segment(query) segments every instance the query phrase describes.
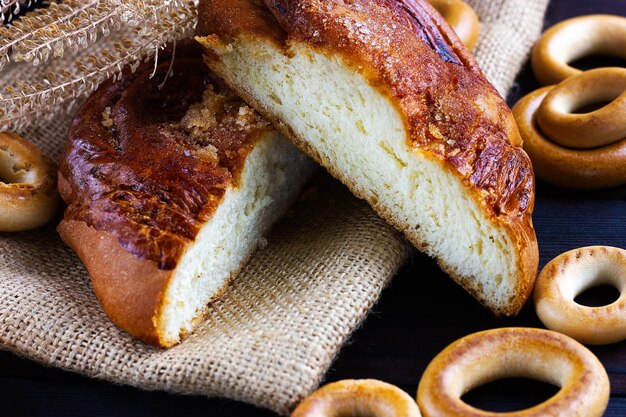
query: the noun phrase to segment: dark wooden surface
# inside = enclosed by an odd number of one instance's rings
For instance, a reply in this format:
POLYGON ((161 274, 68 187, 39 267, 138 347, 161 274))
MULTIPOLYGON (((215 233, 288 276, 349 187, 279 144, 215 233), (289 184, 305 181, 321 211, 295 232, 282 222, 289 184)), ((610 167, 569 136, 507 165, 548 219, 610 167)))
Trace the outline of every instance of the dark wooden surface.
MULTIPOLYGON (((326 377, 328 381, 349 378, 377 378, 400 386, 413 396, 424 367, 444 347, 458 338, 475 331, 504 326, 541 326, 531 305, 527 305, 519 317, 512 319, 496 319, 483 309, 442 273, 432 261, 419 253, 413 259, 394 280, 364 324, 343 349, 326 377)), ((167 416, 175 414, 189 416, 261 416, 275 416, 270 412, 228 400, 172 395, 162 392, 148 392, 82 377, 72 373, 44 367, 6 352, 0 352, 0 416, 167 416)), ((539 240, 541 266, 563 251, 586 245, 610 245, 626 248, 626 187, 592 192, 569 191, 538 183, 534 220, 539 240)), ((471 404, 491 410, 513 410, 538 403, 556 392, 556 387, 530 380, 504 380, 478 388, 463 397, 471 404)), ((610 375, 612 395, 606 416, 626 416, 626 342, 616 344, 591 348, 602 361, 610 375)), ((611 13, 626 16, 626 0, 553 0, 546 16, 546 27, 571 16, 595 13, 611 13)), ((538 87, 531 72, 526 67, 518 78, 518 84, 508 99, 511 105, 524 93, 538 87)), ((588 294, 588 300, 597 302, 612 295, 608 290, 588 294)), ((594 61, 581 62, 582 67, 592 66, 594 61)))

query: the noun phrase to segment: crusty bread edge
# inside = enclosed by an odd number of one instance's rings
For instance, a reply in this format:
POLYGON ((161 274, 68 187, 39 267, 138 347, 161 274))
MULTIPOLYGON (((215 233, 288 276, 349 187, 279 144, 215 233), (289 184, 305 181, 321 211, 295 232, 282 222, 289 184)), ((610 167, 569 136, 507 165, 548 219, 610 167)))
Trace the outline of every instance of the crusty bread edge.
POLYGON ((147 343, 162 347, 167 346, 158 333, 156 324, 157 314, 161 307, 166 286, 172 275, 173 270, 160 270, 155 262, 138 258, 120 245, 117 238, 111 233, 91 227, 85 222, 63 219, 57 229, 65 243, 76 252, 89 274, 94 292, 105 312, 115 324, 129 333, 147 343))
MULTIPOLYGON (((188 335, 182 332, 179 340, 168 340, 159 330, 159 321, 166 301, 164 297, 175 270, 164 270, 159 268, 156 262, 137 257, 123 247, 112 233, 91 227, 84 221, 62 219, 57 229, 63 241, 76 252, 88 272, 94 293, 105 312, 112 322, 122 329, 146 343, 163 348, 171 347, 188 335)), ((221 288, 214 294, 209 303, 221 297, 232 281, 240 272, 254 252, 252 249, 224 282, 221 288)), ((59 190, 62 195, 69 195, 71 188, 60 172, 58 178, 59 190)), ((206 307, 193 319, 194 323, 200 321, 206 312, 206 307)))
MULTIPOLYGON (((496 309, 485 299, 481 297, 479 288, 470 280, 455 273, 453 267, 438 259, 436 261, 443 271, 449 275, 460 285, 483 305, 488 308, 497 316, 512 316, 517 315, 528 299, 532 291, 538 267, 538 249, 536 239, 533 239, 532 221, 528 220, 529 228, 525 226, 524 218, 515 218, 508 222, 501 218, 491 215, 487 216, 497 227, 505 229, 513 244, 517 246, 517 270, 519 271, 516 289, 517 296, 509 303, 508 307, 496 309)), ((346 185, 355 196, 368 202, 377 214, 391 225, 403 233, 406 238, 418 249, 423 250, 428 246, 412 228, 397 218, 378 202, 369 200, 365 191, 360 189, 357 184, 345 176, 340 168, 332 164, 330 160, 322 156, 301 137, 294 132, 292 128, 273 115, 263 104, 254 99, 253 95, 238 85, 233 78, 231 73, 224 67, 215 55, 205 56, 205 61, 214 72, 224 80, 229 87, 266 119, 271 122, 275 129, 286 137, 301 151, 305 153, 328 170, 331 175, 346 185)), ((370 84, 375 89, 395 108, 399 108, 382 89, 370 84)), ((446 169, 451 172, 462 182, 459 173, 448 167, 440 160, 431 158, 442 164, 442 169, 446 169)), ((485 207, 477 192, 470 192, 479 207, 485 207)), ((272 42, 264 37, 259 37, 254 40, 261 42, 272 42)), ((532 209, 532 205, 526 214, 530 217, 529 213, 532 209)))
MULTIPOLYGON (((169 340, 159 332, 158 321, 165 303, 164 295, 175 270, 161 270, 154 261, 140 259, 122 247, 116 237, 111 233, 89 227, 86 222, 73 220, 62 220, 57 229, 65 243, 76 252, 89 274, 93 290, 104 311, 113 323, 130 334, 147 343, 162 348, 172 347, 188 335, 184 331, 178 340, 169 340), (126 284, 127 279, 133 283, 126 284)), ((254 252, 253 250, 242 261, 237 269, 231 273, 222 286, 212 297, 209 303, 220 298, 254 252)), ((192 321, 197 324, 206 313, 207 307, 197 314, 192 321)))

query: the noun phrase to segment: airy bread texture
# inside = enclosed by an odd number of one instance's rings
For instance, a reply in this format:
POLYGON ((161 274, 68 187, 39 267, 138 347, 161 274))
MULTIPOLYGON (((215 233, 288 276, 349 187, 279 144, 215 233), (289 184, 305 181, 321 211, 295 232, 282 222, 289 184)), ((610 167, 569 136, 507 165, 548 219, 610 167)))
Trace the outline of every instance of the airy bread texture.
POLYGON ((280 135, 264 120, 231 92, 202 63, 199 48, 183 42, 178 48, 177 58, 171 68, 173 76, 163 87, 158 86, 171 69, 167 54, 153 77, 151 66, 145 65, 133 74, 127 73, 116 83, 107 82, 91 97, 75 117, 60 165, 59 190, 69 206, 58 229, 64 241, 76 251, 90 274, 95 294, 112 321, 133 335, 157 346, 168 347, 177 343, 194 328, 209 302, 218 297, 264 238, 270 228, 285 212, 315 169, 315 164, 280 135))
POLYGON ((247 259, 262 241, 272 225, 279 219, 295 199, 304 183, 310 176, 314 169, 311 161, 298 151, 283 137, 274 131, 268 131, 257 143, 246 159, 240 180, 241 186, 228 189, 210 221, 200 229, 194 243, 188 247, 173 271, 164 296, 165 303, 156 319, 158 332, 168 345, 177 342, 180 334, 190 332, 193 327, 193 321, 210 301, 217 297, 223 290, 230 278, 237 274, 247 259))
POLYGON ((260 139, 246 160, 241 176, 241 185, 227 190, 212 218, 201 227, 194 242, 190 242, 173 270, 161 270, 154 261, 142 259, 125 249, 112 233, 88 226, 86 222, 64 219, 58 227, 63 240, 74 249, 89 272, 96 295, 112 321, 125 330, 148 343, 162 347, 169 347, 178 343, 198 324, 208 303, 218 298, 263 240, 272 225, 279 220, 297 196, 301 188, 315 169, 313 163, 273 130, 260 139))
MULTIPOLYGON (((446 94, 454 97, 456 87, 462 92, 453 104, 466 109, 456 114, 440 110, 446 107, 420 91, 412 99, 410 89, 393 90, 403 82, 388 80, 390 71, 399 77, 415 75, 390 56, 377 68, 378 44, 394 49, 394 38, 376 35, 377 26, 396 27, 401 46, 422 41, 415 31, 403 40, 397 16, 405 11, 394 9, 385 1, 356 1, 347 6, 335 1, 268 1, 269 9, 255 2, 237 1, 238 15, 248 13, 244 19, 228 14, 221 1, 207 0, 201 2, 199 40, 208 52, 206 61, 225 81, 296 144, 346 184, 354 194, 367 200, 380 215, 404 233, 415 246, 436 258, 442 267, 481 302, 497 314, 516 314, 529 296, 536 273, 538 256, 535 236, 530 218, 533 202, 534 182, 527 156, 517 147, 521 142, 508 109, 482 76, 449 29, 443 31, 453 46, 446 54, 457 63, 440 62, 442 74, 446 66, 465 62, 467 79, 456 83, 473 83, 475 94, 466 94, 460 86, 445 86, 446 94), (426 116, 419 114, 424 101, 433 101, 426 116), (466 137, 479 136, 480 143, 463 143, 466 137), (461 164, 454 157, 474 153, 461 164), (362 34, 368 34, 370 42, 362 42, 362 34), (455 128, 447 126, 465 117, 455 128), (425 126, 426 131, 414 128, 418 123, 425 126), (496 149, 487 161, 487 150, 496 149), (387 10, 394 19, 384 20, 387 10), (277 33, 277 24, 286 31, 277 33)), ((422 78, 438 74, 425 57, 422 78)), ((426 85, 437 82, 428 78, 426 85)))

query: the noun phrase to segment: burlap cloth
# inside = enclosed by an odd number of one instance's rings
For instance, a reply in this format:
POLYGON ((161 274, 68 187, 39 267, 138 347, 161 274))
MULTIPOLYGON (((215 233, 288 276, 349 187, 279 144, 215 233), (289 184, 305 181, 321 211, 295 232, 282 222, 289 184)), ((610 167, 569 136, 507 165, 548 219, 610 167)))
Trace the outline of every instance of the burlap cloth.
MULTIPOLYGON (((92 292, 88 276, 76 256, 61 242, 53 226, 27 233, 0 235, 0 348, 43 363, 95 377, 142 388, 211 396, 223 396, 252 403, 285 414, 301 399, 317 387, 342 345, 361 322, 385 286, 410 255, 410 251, 404 241, 371 211, 367 205, 351 196, 344 187, 322 175, 282 223, 275 228, 265 249, 258 251, 221 300, 211 305, 206 319, 197 331, 180 345, 168 350, 155 349, 132 338, 110 323, 92 292)), ((476 54, 486 74, 503 94, 507 91, 540 31, 547 0, 472 0, 472 4, 481 18, 481 34, 476 54)), ((60 115, 51 122, 34 126, 23 133, 54 157, 58 157, 64 140, 67 118, 60 115)))

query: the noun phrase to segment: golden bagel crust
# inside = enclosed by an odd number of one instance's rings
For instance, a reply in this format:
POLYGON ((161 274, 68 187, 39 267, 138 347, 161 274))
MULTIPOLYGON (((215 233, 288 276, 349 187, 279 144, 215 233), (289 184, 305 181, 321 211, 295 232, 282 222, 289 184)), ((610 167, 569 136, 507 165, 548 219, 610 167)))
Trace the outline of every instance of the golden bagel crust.
MULTIPOLYGON (((426 1, 358 0, 346 4, 336 1, 294 0, 234 0, 202 0, 200 4, 197 34, 207 47, 207 63, 219 60, 209 46, 226 47, 230 41, 240 36, 271 42, 284 48, 285 54, 289 55, 290 45, 302 43, 318 52, 331 56, 339 55, 345 63, 364 76, 377 89, 392 102, 403 117, 408 134, 407 146, 440 161, 468 187, 494 223, 505 229, 519 251, 517 270, 519 274, 517 295, 506 308, 493 312, 508 315, 516 314, 529 296, 537 272, 538 256, 537 244, 531 218, 534 201, 534 177, 529 159, 520 147, 522 142, 510 111, 500 96, 484 77, 474 59, 440 15, 426 1)), ((358 196, 364 197, 341 171, 323 159, 281 121, 264 114, 284 134, 346 184, 358 196)), ((407 234, 408 239, 420 249, 425 245, 381 207, 370 201, 379 214, 407 234)), ((245 90, 229 84, 251 104, 256 104, 245 90)), ((465 282, 466 289, 475 295, 480 291, 465 282)), ((443 269, 455 276, 447 265, 440 263, 443 269)), ((461 283, 465 278, 456 276, 461 283)))
POLYGON ((550 85, 557 84, 570 77, 582 73, 582 71, 570 65, 572 61, 595 54, 626 58, 626 48, 624 48, 624 38, 626 34, 626 18, 622 16, 610 15, 586 15, 565 20, 549 28, 536 43, 531 54, 531 63, 535 76, 542 85, 550 85))
POLYGON ((54 162, 40 151, 37 147, 17 134, 6 132, 0 132, 0 232, 15 232, 33 229, 41 226, 53 219, 57 213, 60 205, 60 200, 56 185, 56 166, 54 162))
POLYGON ((463 42, 468 49, 472 50, 476 44, 479 36, 479 21, 478 17, 472 8, 468 4, 461 0, 428 0, 431 5, 443 16, 446 21, 463 42))
POLYGON ((610 385, 607 373, 598 358, 584 346, 567 336, 548 330, 520 327, 492 329, 472 334, 459 339, 448 346, 433 359, 424 372, 418 387, 417 400, 421 411, 425 417, 493 417, 499 415, 514 417, 538 417, 551 416, 600 417, 608 404, 610 385), (485 383, 508 377, 535 378, 555 385, 561 388, 555 395, 543 402, 530 408, 502 414, 476 408, 464 402, 460 396, 485 383))
POLYGON ((534 301, 537 314, 546 327, 567 335, 582 343, 596 345, 614 343, 626 339, 626 267, 626 250, 607 246, 590 246, 576 249, 563 253, 552 260, 545 266, 539 275, 534 290, 534 301), (603 284, 613 286, 621 291, 619 298, 608 305, 592 307, 579 304, 573 299, 588 288, 603 284))
POLYGON ((513 112, 524 140, 524 148, 532 159, 535 171, 538 177, 545 181, 562 187, 578 189, 593 189, 617 186, 623 184, 626 180, 626 139, 606 146, 586 150, 574 149, 562 146, 552 141, 543 134, 537 122, 536 114, 546 96, 555 86, 547 86, 534 91, 525 96, 517 102, 513 108, 513 112))
POLYGON ((626 68, 597 68, 568 78, 552 88, 542 102, 536 114, 537 124, 546 136, 561 146, 577 149, 591 149, 609 145, 626 139, 626 68), (600 103, 608 101, 606 105, 591 112, 575 113, 575 111, 588 103, 600 103))
POLYGON ((422 417, 415 401, 405 392, 393 385, 375 379, 365 379, 361 380, 342 380, 328 384, 316 391, 300 403, 290 417, 329 417, 369 415, 379 417, 422 417))

